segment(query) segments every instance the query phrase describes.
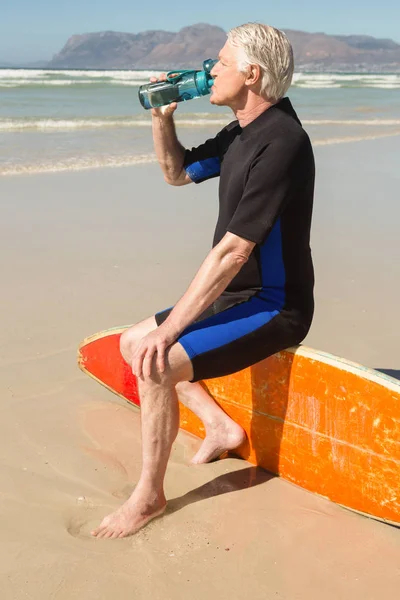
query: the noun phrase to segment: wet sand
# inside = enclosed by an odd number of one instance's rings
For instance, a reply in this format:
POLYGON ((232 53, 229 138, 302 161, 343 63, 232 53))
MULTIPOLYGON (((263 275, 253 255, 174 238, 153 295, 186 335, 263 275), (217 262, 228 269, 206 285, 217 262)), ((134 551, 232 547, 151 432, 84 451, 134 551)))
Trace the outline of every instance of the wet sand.
MULTIPOLYGON (((174 302, 183 293, 210 246, 216 214, 217 181, 178 189, 166 186, 156 165, 141 165, 126 168, 1 178, 0 269, 2 275, 0 357, 0 404, 1 496, 0 587, 3 600, 83 597, 88 600, 118 598, 240 598, 243 594, 253 599, 395 600, 400 582, 400 530, 356 515, 234 458, 191 468, 187 464, 201 442, 181 431, 174 446, 165 482, 169 511, 132 538, 111 541, 91 539, 89 530, 129 495, 140 472, 139 412, 79 372, 76 366, 76 347, 81 339, 104 328, 133 323, 174 302)), ((400 371, 398 303, 400 247, 397 230, 400 216, 398 162, 400 137, 316 147, 318 173, 312 243, 317 279, 315 320, 306 344, 397 375, 400 371)))

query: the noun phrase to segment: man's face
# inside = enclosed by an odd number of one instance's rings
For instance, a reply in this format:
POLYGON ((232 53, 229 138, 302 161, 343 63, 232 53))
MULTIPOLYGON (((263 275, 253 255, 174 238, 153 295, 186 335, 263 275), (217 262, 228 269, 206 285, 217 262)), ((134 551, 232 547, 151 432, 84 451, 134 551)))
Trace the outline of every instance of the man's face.
POLYGON ((228 106, 233 109, 240 108, 243 100, 247 93, 247 88, 244 83, 246 79, 246 75, 238 71, 237 58, 239 52, 239 48, 233 46, 227 41, 218 56, 219 60, 210 72, 214 79, 214 83, 211 89, 212 93, 210 100, 212 104, 223 106, 228 106))

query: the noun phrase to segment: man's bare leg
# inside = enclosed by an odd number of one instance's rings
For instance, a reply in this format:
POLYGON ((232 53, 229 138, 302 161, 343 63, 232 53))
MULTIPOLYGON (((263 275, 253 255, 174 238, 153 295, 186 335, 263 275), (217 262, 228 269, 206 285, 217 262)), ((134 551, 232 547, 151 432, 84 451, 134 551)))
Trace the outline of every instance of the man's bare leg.
POLYGON ((180 401, 197 415, 202 420, 206 432, 206 436, 199 450, 190 462, 193 464, 201 464, 209 462, 217 458, 226 451, 233 450, 242 444, 246 440, 246 435, 242 427, 232 420, 216 403, 204 388, 199 383, 181 382, 176 385, 178 396, 180 401))
MULTIPOLYGON (((235 449, 243 443, 246 437, 244 430, 227 415, 216 403, 203 387, 198 383, 191 383, 187 380, 177 384, 176 389, 180 401, 197 415, 205 426, 206 436, 201 447, 191 461, 194 464, 207 463, 217 458, 226 451, 235 449)), ((148 333, 157 328, 157 324, 153 316, 132 327, 121 336, 121 352, 125 360, 129 363, 136 344, 148 333)))
POLYGON ((129 499, 117 510, 103 519, 99 527, 92 532, 93 536, 100 538, 121 538, 133 534, 150 521, 164 512, 166 503, 163 487, 164 478, 173 442, 177 436, 179 425, 179 409, 177 393, 175 387, 177 380, 188 379, 192 378, 192 366, 184 350, 180 344, 174 344, 168 354, 168 360, 169 366, 163 375, 154 372, 148 380, 138 379, 138 385, 141 402, 142 454, 142 471, 138 484, 129 499))

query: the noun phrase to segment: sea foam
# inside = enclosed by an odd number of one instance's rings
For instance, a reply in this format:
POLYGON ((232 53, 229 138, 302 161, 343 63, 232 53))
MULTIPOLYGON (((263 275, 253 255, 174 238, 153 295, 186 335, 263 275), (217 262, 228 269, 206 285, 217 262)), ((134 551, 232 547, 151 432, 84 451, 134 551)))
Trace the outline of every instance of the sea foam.
MULTIPOLYGON (((88 70, 16 69, 0 69, 0 87, 75 86, 91 86, 95 85, 114 86, 138 86, 149 82, 151 76, 159 76, 161 70, 88 70)), ((344 88, 348 87, 355 88, 367 88, 400 89, 400 74, 374 74, 318 73, 296 72, 293 78, 293 87, 317 89, 344 88)))

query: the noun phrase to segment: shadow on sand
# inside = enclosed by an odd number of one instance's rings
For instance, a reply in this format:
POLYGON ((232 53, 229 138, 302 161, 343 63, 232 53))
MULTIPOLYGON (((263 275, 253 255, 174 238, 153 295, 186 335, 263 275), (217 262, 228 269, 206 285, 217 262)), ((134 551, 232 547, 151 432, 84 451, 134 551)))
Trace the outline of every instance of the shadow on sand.
POLYGON ((165 514, 171 514, 191 504, 213 497, 253 487, 267 482, 275 477, 263 469, 255 466, 246 468, 221 475, 201 486, 180 497, 169 500, 165 514))
POLYGON ((289 397, 289 390, 294 354, 285 352, 272 356, 250 368, 250 378, 243 372, 232 375, 227 390, 220 386, 221 381, 216 383, 210 380, 204 386, 214 398, 219 399, 221 407, 229 411, 233 419, 241 422, 248 433, 248 440, 236 451, 228 455, 245 459, 254 464, 262 464, 263 468, 256 466, 250 466, 220 476, 198 488, 168 502, 167 513, 171 514, 192 503, 223 494, 241 490, 265 483, 273 479, 280 471, 280 449, 289 397), (223 398, 230 398, 226 406, 223 398))

